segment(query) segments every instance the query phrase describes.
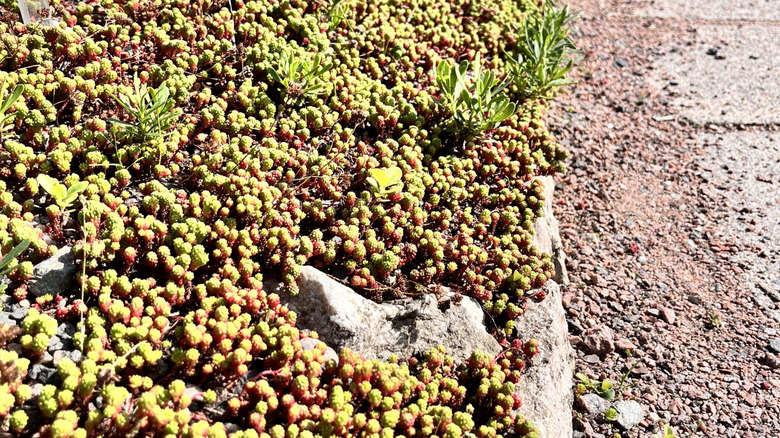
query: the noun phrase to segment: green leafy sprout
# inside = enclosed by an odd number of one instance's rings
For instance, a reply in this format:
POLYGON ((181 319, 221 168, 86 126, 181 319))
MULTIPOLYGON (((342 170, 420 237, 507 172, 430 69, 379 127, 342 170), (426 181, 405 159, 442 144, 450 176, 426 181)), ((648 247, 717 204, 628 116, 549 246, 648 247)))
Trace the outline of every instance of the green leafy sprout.
POLYGON ((39 174, 37 180, 39 184, 52 198, 59 207, 63 210, 67 210, 75 201, 78 197, 80 193, 84 191, 88 186, 88 182, 84 181, 77 182, 68 188, 51 176, 44 174, 39 174))
POLYGON ((469 72, 472 64, 467 61, 462 62, 456 67, 445 61, 440 62, 437 67, 436 83, 443 96, 439 103, 447 108, 461 127, 473 134, 477 134, 483 131, 493 129, 515 113, 516 107, 502 91, 509 85, 509 81, 500 81, 492 70, 483 71, 480 55, 478 53, 473 64, 473 71, 469 72))
POLYGON ((575 83, 565 78, 570 69, 582 58, 575 56, 580 53, 571 39, 568 35, 569 25, 577 16, 569 13, 567 5, 557 11, 553 2, 547 1, 544 6, 542 16, 531 16, 525 26, 525 30, 520 42, 516 46, 514 54, 507 53, 509 71, 518 90, 524 98, 550 98, 554 89, 575 83))
POLYGON ((21 85, 17 85, 12 93, 6 97, 6 93, 7 83, 4 83, 0 91, 0 140, 1 142, 3 133, 11 129, 12 125, 8 124, 16 117, 16 112, 11 113, 6 115, 5 113, 13 106, 22 94, 24 87, 21 85))
POLYGON ((109 117, 108 121, 120 128, 125 135, 136 141, 144 142, 162 137, 173 127, 182 113, 181 109, 174 108, 175 102, 170 95, 169 89, 164 83, 157 88, 153 88, 141 83, 137 75, 134 79, 134 93, 129 95, 112 96, 133 118, 135 122, 128 122, 109 117))
MULTIPOLYGON (((21 242, 5 255, 0 261, 0 276, 5 276, 22 265, 17 264, 10 266, 14 260, 24 252, 31 242, 30 239, 25 239, 21 242)), ((0 284, 0 294, 4 293, 7 287, 7 284, 0 284)))
POLYGON ((619 382, 615 383, 608 380, 600 381, 592 379, 581 373, 575 375, 581 382, 577 387, 577 392, 581 394, 589 392, 593 392, 608 401, 614 400, 617 395, 622 393, 623 391, 636 385, 636 383, 627 383, 628 378, 632 370, 643 361, 639 360, 632 365, 627 371, 622 374, 619 382))
POLYGON ((387 168, 380 169, 378 168, 370 169, 369 172, 370 176, 367 178, 367 182, 376 190, 379 198, 384 198, 389 194, 396 191, 404 185, 401 180, 402 176, 402 172, 400 168, 394 166, 387 168))
POLYGON ((282 52, 278 65, 278 69, 273 67, 268 71, 270 78, 284 87, 285 105, 297 105, 305 98, 312 98, 320 94, 330 92, 331 86, 323 81, 323 77, 332 67, 333 63, 323 63, 323 58, 321 54, 317 54, 311 59, 307 59, 305 55, 295 51, 287 51, 282 52))
POLYGON ((340 0, 335 0, 332 4, 327 13, 328 31, 332 31, 339 27, 341 23, 346 17, 346 13, 348 5, 348 1, 340 0))

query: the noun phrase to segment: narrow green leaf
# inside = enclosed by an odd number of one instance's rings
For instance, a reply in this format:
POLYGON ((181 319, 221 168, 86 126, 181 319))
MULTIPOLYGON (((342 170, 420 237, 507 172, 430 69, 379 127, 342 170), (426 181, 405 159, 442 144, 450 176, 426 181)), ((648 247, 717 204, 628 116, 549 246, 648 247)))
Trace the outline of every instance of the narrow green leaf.
POLYGON ((3 257, 0 261, 0 269, 3 269, 11 263, 11 261, 20 255, 24 252, 31 242, 30 239, 24 239, 3 257))
POLYGON ((88 187, 89 183, 86 181, 79 181, 71 186, 67 191, 68 197, 72 194, 76 194, 77 195, 82 192, 88 187))
POLYGON ((4 114, 18 99, 21 95, 24 89, 23 85, 17 85, 15 88, 13 93, 6 99, 2 103, 0 107, 0 114, 4 114))

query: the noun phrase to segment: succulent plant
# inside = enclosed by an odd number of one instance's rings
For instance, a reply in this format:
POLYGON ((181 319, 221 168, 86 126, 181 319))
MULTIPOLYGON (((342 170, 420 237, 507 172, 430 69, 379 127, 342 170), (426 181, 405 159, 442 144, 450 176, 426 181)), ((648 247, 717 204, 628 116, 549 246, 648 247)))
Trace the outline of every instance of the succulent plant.
POLYGON ((515 68, 502 49, 525 44, 514 25, 548 14, 535 0, 454 1, 414 0, 404 6, 389 0, 281 3, 255 0, 208 3, 154 2, 51 3, 63 23, 49 27, 0 22, 0 82, 18 98, 0 108, 4 132, 0 154, 0 249, 8 258, 13 299, 33 302, 20 330, 0 330, 0 344, 18 342, 23 348, 0 350, 0 410, 12 434, 60 437, 125 436, 238 437, 329 436, 536 436, 532 423, 514 413, 521 402, 513 390, 528 357, 539 350, 533 340, 515 340, 514 321, 525 310, 529 293, 553 275, 553 264, 532 245, 535 221, 543 214, 543 190, 537 177, 564 171, 565 152, 544 126, 545 100, 524 98, 517 81, 504 87, 515 68), (326 360, 324 343, 306 351, 301 341, 318 336, 296 327, 297 315, 281 304, 279 296, 263 289, 264 278, 277 276, 291 293, 299 293, 297 279, 304 265, 315 265, 376 301, 433 292, 442 284, 482 302, 496 324, 489 329, 510 347, 496 357, 476 352, 462 365, 437 348, 420 357, 367 360, 346 349, 326 360), (58 296, 34 297, 27 292, 33 266, 69 243, 79 271, 77 288, 64 288, 58 296), (43 359, 60 322, 77 326, 72 342, 84 358, 57 362, 57 375, 31 400, 29 366, 43 359))

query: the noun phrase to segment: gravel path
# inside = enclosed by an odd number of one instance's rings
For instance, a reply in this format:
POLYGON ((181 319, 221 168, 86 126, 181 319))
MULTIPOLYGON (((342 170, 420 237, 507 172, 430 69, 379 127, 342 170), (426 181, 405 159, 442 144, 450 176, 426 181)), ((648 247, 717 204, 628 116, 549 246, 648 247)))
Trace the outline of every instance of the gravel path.
MULTIPOLYGON (((570 152, 569 173, 559 179, 557 210, 573 282, 564 295, 572 343, 577 353, 577 371, 594 378, 618 381, 628 372, 623 398, 641 403, 645 419, 627 432, 607 420, 585 401, 578 404, 574 436, 604 436, 651 437, 669 422, 680 437, 780 437, 780 124, 780 46, 777 14, 751 15, 749 2, 609 1, 577 0, 568 2, 583 15, 576 36, 586 55, 576 75, 580 83, 559 99, 549 121, 570 152)), ((760 6, 770 11, 780 10, 780 2, 763 0, 760 6)))

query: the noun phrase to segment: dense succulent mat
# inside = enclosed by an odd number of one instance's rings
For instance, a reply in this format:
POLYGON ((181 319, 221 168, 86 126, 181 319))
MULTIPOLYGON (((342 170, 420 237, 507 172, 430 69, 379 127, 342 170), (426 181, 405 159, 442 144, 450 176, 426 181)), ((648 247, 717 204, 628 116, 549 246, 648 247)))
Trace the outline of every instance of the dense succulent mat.
POLYGON ((305 351, 300 340, 317 334, 301 332, 277 295, 263 292, 263 275, 279 275, 292 294, 302 265, 313 264, 377 301, 440 292, 442 285, 483 302, 498 339, 510 342, 514 319, 523 312, 527 292, 542 285, 554 272, 549 258, 532 246, 533 225, 542 210, 541 185, 534 177, 562 171, 565 152, 550 137, 541 119, 552 88, 536 88, 524 74, 534 53, 522 48, 525 23, 542 13, 535 1, 342 0, 334 3, 294 1, 53 1, 58 26, 22 25, 10 0, 0 7, 0 80, 8 106, 0 108, 0 241, 4 255, 12 252, 9 295, 33 305, 19 327, 3 327, 0 341, 19 347, 0 350, 0 413, 3 431, 57 438, 95 436, 383 436, 534 436, 533 425, 511 413, 521 402, 513 390, 533 343, 511 342, 498 358, 476 352, 466 364, 456 364, 439 348, 418 359, 366 360, 344 349, 337 360, 326 360, 324 343, 305 351), (34 266, 69 244, 79 270, 77 287, 38 297, 27 288, 34 266), (47 384, 33 397, 27 369, 43 357, 61 322, 78 326, 72 342, 84 358, 58 360, 56 384, 47 384))

